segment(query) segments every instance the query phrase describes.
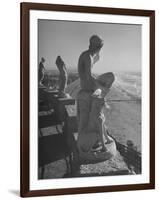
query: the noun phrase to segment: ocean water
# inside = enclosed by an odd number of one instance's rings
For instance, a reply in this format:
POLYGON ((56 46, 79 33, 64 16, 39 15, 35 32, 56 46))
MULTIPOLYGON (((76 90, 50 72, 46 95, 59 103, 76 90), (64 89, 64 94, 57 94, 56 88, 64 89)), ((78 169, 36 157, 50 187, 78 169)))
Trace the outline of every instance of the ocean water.
MULTIPOLYGON (((141 99, 142 92, 141 88, 141 72, 134 72, 136 71, 131 72, 125 71, 121 71, 123 72, 114 72, 115 76, 115 80, 113 84, 115 86, 123 91, 133 98, 137 99, 141 99)), ((72 80, 71 83, 70 87, 68 87, 67 92, 71 92, 71 94, 77 93, 78 91, 75 92, 74 90, 77 90, 77 87, 74 88, 74 85, 78 85, 79 87, 79 83, 72 83, 72 80)), ((58 76, 58 73, 60 73, 56 70, 47 70, 46 74, 53 76, 58 76)), ((72 76, 77 76, 78 78, 78 74, 74 74, 74 71, 70 71, 69 74, 69 78, 72 74, 72 76)), ((95 75, 98 76, 98 74, 95 75)), ((75 96, 74 94, 73 97, 75 96)), ((55 77, 54 78, 55 80, 55 77)), ((69 86, 69 83, 68 84, 69 86)))
POLYGON ((129 94, 135 98, 140 99, 141 99, 142 92, 141 87, 141 72, 117 72, 119 73, 115 73, 116 77, 115 84, 119 86, 129 94))

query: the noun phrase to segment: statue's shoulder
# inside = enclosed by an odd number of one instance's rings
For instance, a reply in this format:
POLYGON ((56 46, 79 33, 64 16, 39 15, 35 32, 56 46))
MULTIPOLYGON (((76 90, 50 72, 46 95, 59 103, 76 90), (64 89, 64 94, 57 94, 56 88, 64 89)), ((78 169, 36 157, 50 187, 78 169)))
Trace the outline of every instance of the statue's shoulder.
POLYGON ((90 58, 90 54, 87 49, 86 51, 82 52, 80 56, 80 59, 86 59, 90 58))

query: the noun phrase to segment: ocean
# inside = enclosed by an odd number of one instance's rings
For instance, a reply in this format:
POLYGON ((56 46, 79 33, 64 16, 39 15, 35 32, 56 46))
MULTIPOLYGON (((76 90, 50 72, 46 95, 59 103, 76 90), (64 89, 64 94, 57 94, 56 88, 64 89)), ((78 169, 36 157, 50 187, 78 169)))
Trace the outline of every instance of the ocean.
POLYGON ((119 72, 115 74, 116 76, 115 84, 119 86, 129 94, 133 97, 139 99, 141 99, 142 92, 141 87, 141 72, 119 72))

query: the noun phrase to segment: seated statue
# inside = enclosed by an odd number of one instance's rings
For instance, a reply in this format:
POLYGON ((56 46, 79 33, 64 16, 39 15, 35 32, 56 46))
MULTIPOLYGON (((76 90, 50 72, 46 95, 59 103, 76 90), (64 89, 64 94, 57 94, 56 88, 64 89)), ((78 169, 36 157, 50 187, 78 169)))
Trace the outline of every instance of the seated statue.
POLYGON ((67 81, 68 77, 65 63, 64 62, 60 56, 58 56, 56 60, 56 64, 60 74, 59 75, 59 89, 58 96, 62 98, 68 98, 69 96, 69 94, 65 93, 65 90, 67 86, 67 81))
POLYGON ((92 35, 89 40, 89 45, 88 49, 82 52, 79 57, 78 64, 78 70, 80 81, 81 90, 79 92, 77 96, 77 108, 78 130, 78 135, 77 144, 80 157, 85 158, 86 162, 87 160, 96 161, 107 160, 112 156, 115 151, 115 143, 112 138, 109 137, 107 133, 108 132, 105 123, 105 117, 103 113, 103 108, 105 104, 105 97, 109 91, 111 86, 114 81, 114 74, 110 72, 102 75, 97 78, 92 74, 92 69, 95 64, 99 61, 100 57, 100 52, 104 44, 104 42, 99 35, 92 35), (98 153, 97 149, 101 149, 98 153))

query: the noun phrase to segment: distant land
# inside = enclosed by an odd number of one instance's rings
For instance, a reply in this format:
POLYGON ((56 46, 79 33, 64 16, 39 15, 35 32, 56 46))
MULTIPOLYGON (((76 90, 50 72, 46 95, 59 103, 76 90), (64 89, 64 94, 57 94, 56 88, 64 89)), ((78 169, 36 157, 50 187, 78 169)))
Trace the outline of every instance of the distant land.
MULTIPOLYGON (((141 71, 131 70, 133 71, 128 70, 130 71, 122 70, 117 70, 112 72, 116 73, 121 74, 125 72, 128 73, 133 74, 137 74, 141 76, 141 71)), ((49 73, 58 74, 59 72, 57 68, 55 67, 50 68, 52 67, 48 67, 47 69, 46 67, 46 72, 49 73)), ((68 74, 69 73, 78 73, 77 67, 72 68, 74 67, 67 67, 68 74)), ((103 73, 93 73, 99 75, 103 73)))
MULTIPOLYGON (((57 68, 55 67, 53 68, 46 68, 46 72, 49 73, 58 74, 59 72, 57 68)), ((67 68, 67 72, 70 73, 78 73, 76 68, 67 68)))

